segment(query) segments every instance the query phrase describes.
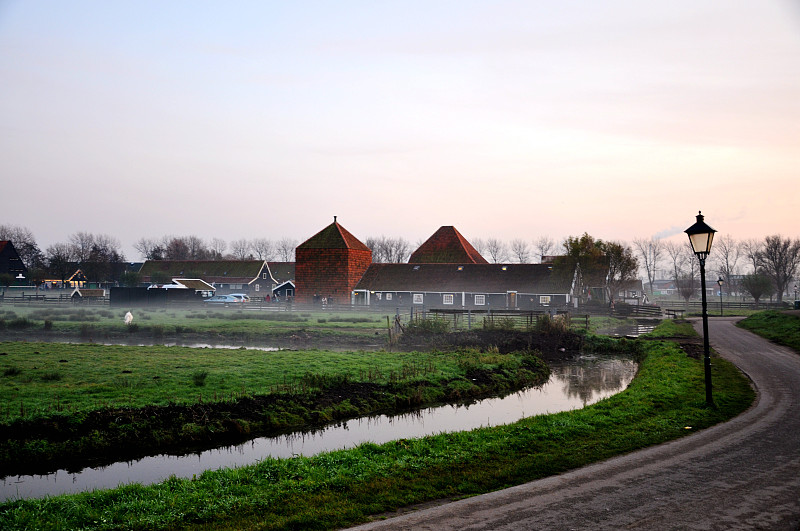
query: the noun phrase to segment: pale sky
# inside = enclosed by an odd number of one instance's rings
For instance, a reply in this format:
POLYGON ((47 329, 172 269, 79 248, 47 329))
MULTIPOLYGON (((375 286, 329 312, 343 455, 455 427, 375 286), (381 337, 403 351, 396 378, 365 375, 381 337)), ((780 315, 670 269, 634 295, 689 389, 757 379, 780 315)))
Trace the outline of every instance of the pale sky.
POLYGON ((334 216, 361 241, 371 236, 402 237, 416 244, 444 225, 454 225, 468 239, 495 237, 505 240, 590 234, 607 241, 676 234, 693 224, 699 209, 718 232, 742 239, 778 234, 800 236, 800 2, 795 0, 561 1, 188 1, 92 1, 0 0, 0 223, 31 228, 42 250, 80 230, 118 237, 129 260, 140 258, 131 245, 139 238, 192 234, 207 239, 293 238, 302 242, 332 222, 334 216))

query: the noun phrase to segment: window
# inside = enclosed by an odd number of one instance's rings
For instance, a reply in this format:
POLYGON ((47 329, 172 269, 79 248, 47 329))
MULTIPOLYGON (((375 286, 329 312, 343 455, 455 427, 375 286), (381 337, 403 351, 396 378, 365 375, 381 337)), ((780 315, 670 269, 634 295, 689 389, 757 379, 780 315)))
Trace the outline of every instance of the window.
POLYGON ((392 293, 386 293, 385 296, 387 301, 393 300, 392 299, 392 293))
POLYGON ((474 304, 479 306, 481 305, 485 305, 485 295, 475 295, 474 298, 474 304))
POLYGON ((414 293, 416 294, 413 294, 413 304, 423 304, 423 294, 419 293, 421 294, 414 293))
POLYGON ((260 285, 258 284, 254 284, 255 288, 256 293, 257 292, 260 291, 260 285))
POLYGON ((294 290, 292 289, 288 289, 287 287, 286 292, 286 296, 289 297, 293 297, 294 295, 294 290))
POLYGON ((450 305, 454 304, 453 303, 454 298, 453 294, 444 294, 443 297, 443 304, 450 305))
POLYGON ((549 296, 540 296, 539 301, 540 305, 545 305, 543 306, 549 305, 551 301, 551 297, 549 296))
POLYGON ((375 294, 378 301, 379 299, 379 302, 382 298, 382 295, 380 292, 375 294))
POLYGON ((262 278, 266 280, 267 278, 267 273, 263 273, 262 278))

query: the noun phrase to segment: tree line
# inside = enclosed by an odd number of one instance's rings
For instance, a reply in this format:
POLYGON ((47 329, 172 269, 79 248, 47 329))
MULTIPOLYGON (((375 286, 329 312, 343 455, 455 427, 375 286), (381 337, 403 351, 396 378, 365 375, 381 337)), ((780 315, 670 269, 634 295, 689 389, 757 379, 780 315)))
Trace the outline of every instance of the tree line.
MULTIPOLYGON (((723 235, 715 238, 706 264, 707 282, 713 284, 715 280, 713 276, 722 281, 720 291, 726 294, 747 293, 758 303, 762 298, 776 296, 778 303, 796 285, 798 269, 800 265, 800 239, 773 235, 760 239, 735 240, 731 235, 723 235)), ((652 295, 653 285, 658 276, 672 280, 681 296, 687 300, 698 292, 699 264, 688 241, 680 243, 652 238, 648 239, 635 239, 633 244, 649 282, 652 295)))
MULTIPOLYGON (((698 293, 698 264, 688 242, 665 241, 657 238, 636 238, 632 245, 619 241, 602 241, 585 233, 581 236, 568 236, 558 243, 547 235, 529 240, 518 238, 506 242, 497 238, 477 238, 469 241, 490 263, 531 263, 555 256, 555 271, 569 271, 579 264, 584 281, 605 289, 609 300, 627 282, 643 273, 652 295, 654 282, 659 279, 672 280, 681 296, 688 299, 698 293)), ((729 294, 745 292, 756 300, 776 295, 779 302, 790 289, 800 264, 800 240, 773 235, 764 238, 737 241, 730 234, 716 237, 707 264, 707 272, 722 279, 722 292, 729 294)), ((66 241, 53 244, 42 251, 29 228, 0 223, 0 240, 11 240, 29 271, 29 281, 48 277, 66 280, 79 266, 89 281, 117 281, 124 272, 113 266, 126 261, 119 240, 106 234, 79 232, 70 235, 66 241)), ((292 262, 298 241, 291 238, 271 239, 261 238, 226 241, 220 238, 204 239, 195 235, 183 236, 166 235, 158 238, 141 238, 132 245, 143 260, 258 260, 292 262)), ((373 251, 373 263, 405 263, 422 241, 413 244, 402 237, 381 236, 369 236, 364 243, 373 251)))

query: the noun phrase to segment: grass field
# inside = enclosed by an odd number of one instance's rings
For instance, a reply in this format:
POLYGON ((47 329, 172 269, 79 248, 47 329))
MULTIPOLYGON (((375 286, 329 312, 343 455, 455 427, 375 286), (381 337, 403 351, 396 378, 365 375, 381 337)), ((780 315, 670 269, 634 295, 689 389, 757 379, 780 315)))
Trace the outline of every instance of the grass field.
POLYGON ((524 419, 511 425, 381 444, 365 444, 355 449, 289 459, 267 459, 256 465, 236 469, 207 472, 188 480, 173 478, 154 486, 131 485, 108 491, 0 504, 0 526, 4 529, 166 529, 184 528, 211 529, 335 529, 364 521, 370 516, 428 500, 474 495, 554 474, 614 455, 676 438, 731 417, 749 406, 754 395, 745 378, 730 364, 718 359, 713 363, 716 408, 705 408, 702 364, 669 342, 649 341, 636 379, 626 391, 581 410, 524 419))
POLYGON ((496 353, 386 352, 303 350, 266 351, 254 349, 199 348, 156 346, 140 347, 115 345, 20 342, 2 342, 0 346, 0 424, 23 418, 28 419, 66 412, 76 413, 110 407, 137 407, 219 401, 244 396, 300 392, 319 379, 358 381, 385 384, 424 378, 446 380, 463 374, 464 368, 472 365, 489 369, 512 362, 514 356, 496 353))

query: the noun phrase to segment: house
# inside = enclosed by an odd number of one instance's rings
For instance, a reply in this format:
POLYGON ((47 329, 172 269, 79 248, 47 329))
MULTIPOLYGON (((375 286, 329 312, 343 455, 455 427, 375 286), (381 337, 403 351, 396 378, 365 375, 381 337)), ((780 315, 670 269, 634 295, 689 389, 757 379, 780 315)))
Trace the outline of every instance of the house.
POLYGON ((643 284, 641 279, 634 279, 626 282, 621 286, 615 298, 616 300, 634 305, 645 304, 649 302, 648 297, 644 290, 643 284))
POLYGON ((75 288, 71 295, 72 302, 78 302, 101 301, 105 299, 106 293, 106 289, 92 288, 75 288))
POLYGON ((251 296, 262 296, 270 293, 278 283, 272 276, 267 262, 263 260, 189 260, 179 261, 157 260, 148 260, 142 266, 139 272, 141 282, 146 284, 157 283, 167 283, 177 278, 188 278, 199 279, 209 284, 215 289, 217 294, 237 293, 245 293, 251 296))
POLYGON ((295 301, 303 303, 312 303, 345 304, 350 303, 352 291, 372 262, 372 251, 337 222, 335 215, 333 223, 299 245, 295 251, 295 301))
POLYGON ((277 298, 278 300, 282 300, 293 299, 295 296, 295 285, 293 281, 289 280, 280 284, 272 290, 272 296, 277 298))
POLYGON ((574 301, 571 282, 556 280, 548 264, 499 264, 477 263, 451 264, 440 263, 410 264, 372 264, 353 290, 353 303, 359 305, 392 307, 419 306, 428 309, 468 309, 477 310, 500 309, 513 309, 539 311, 566 307, 574 301))
POLYGON ((7 240, 0 241, 0 274, 4 274, 21 281, 27 274, 27 268, 21 259, 12 242, 7 240))

